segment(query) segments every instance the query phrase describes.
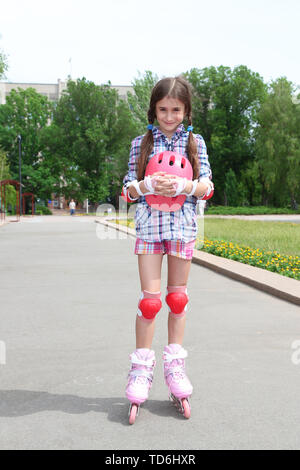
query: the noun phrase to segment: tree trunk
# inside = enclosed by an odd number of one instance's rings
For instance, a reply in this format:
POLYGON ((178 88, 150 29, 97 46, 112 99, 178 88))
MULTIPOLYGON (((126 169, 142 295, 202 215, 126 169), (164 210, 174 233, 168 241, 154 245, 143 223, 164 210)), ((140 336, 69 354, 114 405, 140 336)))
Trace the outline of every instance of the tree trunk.
POLYGON ((293 210, 298 211, 298 207, 299 207, 297 202, 296 199, 295 199, 293 194, 291 194, 291 206, 293 210))
POLYGON ((263 206, 267 206, 268 204, 268 196, 265 190, 264 185, 262 188, 262 204, 263 206))
POLYGON ((224 193, 224 205, 227 206, 228 204, 227 196, 225 190, 224 191, 223 195, 224 193))

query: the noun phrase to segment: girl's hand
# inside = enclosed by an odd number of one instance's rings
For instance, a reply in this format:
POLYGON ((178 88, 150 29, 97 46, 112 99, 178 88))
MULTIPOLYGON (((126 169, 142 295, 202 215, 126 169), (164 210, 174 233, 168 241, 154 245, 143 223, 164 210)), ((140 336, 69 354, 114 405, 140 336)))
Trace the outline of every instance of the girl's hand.
POLYGON ((165 172, 158 172, 158 173, 153 174, 158 176, 158 178, 156 178, 155 193, 156 195, 160 195, 169 197, 173 197, 174 196, 176 192, 176 187, 175 189, 174 183, 176 179, 176 175, 170 175, 165 172))
POLYGON ((152 181, 152 185, 155 191, 154 194, 156 195, 160 195, 168 197, 172 197, 175 196, 178 183, 182 178, 176 175, 170 174, 165 173, 167 172, 157 172, 150 176, 152 181))
POLYGON ((164 176, 165 180, 169 182, 169 184, 172 184, 172 189, 171 193, 169 190, 168 194, 163 194, 165 195, 169 195, 167 196, 172 197, 176 196, 176 193, 179 189, 179 193, 177 193, 177 196, 183 193, 187 193, 188 194, 192 191, 193 187, 193 183, 185 178, 179 177, 181 176, 165 174, 164 176))
POLYGON ((160 179, 164 174, 166 172, 157 172, 152 175, 149 175, 145 176, 143 181, 142 182, 142 192, 145 194, 155 194, 155 188, 160 179), (146 191, 144 190, 145 188, 146 190, 146 191))

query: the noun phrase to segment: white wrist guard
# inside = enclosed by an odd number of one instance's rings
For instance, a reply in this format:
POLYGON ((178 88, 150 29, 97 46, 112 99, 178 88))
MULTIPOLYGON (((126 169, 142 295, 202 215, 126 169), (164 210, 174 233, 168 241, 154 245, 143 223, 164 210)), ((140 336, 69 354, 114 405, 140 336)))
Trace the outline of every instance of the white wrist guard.
POLYGON ((192 189, 190 193, 185 192, 184 190, 186 186, 188 180, 186 178, 182 178, 176 182, 177 188, 175 195, 172 197, 175 197, 179 195, 193 196, 196 190, 198 182, 198 180, 194 180, 192 189))
POLYGON ((129 201, 133 201, 132 202, 137 200, 139 198, 132 198, 129 191, 129 185, 130 185, 129 183, 128 187, 124 186, 123 185, 123 190, 124 196, 126 199, 127 197, 129 201))
POLYGON ((144 195, 141 190, 139 186, 139 182, 136 180, 133 181, 129 184, 133 185, 137 192, 140 196, 144 196, 144 195))
POLYGON ((144 184, 148 192, 143 195, 150 195, 155 193, 155 190, 153 184, 153 180, 149 175, 144 178, 144 184))
POLYGON ((193 185, 192 189, 190 193, 184 192, 181 194, 188 196, 193 196, 196 190, 198 184, 198 180, 194 179, 196 180, 193 180, 193 185))
POLYGON ((209 196, 212 190, 213 192, 214 188, 214 185, 212 181, 207 177, 201 177, 199 181, 204 183, 208 185, 208 188, 206 192, 202 197, 209 196))
POLYGON ((182 192, 184 189, 186 185, 187 180, 186 178, 182 178, 178 180, 177 180, 175 184, 176 184, 176 192, 174 196, 171 197, 175 197, 179 195, 184 194, 182 192))

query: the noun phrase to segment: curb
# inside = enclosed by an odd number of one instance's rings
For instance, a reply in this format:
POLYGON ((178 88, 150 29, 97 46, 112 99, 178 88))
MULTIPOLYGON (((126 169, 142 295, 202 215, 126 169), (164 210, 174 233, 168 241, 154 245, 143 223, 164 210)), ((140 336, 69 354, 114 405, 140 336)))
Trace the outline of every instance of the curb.
MULTIPOLYGON (((294 279, 275 273, 266 270, 214 255, 198 250, 194 249, 192 262, 210 269, 218 273, 247 284, 255 288, 294 304, 300 305, 300 282, 294 279)), ((106 217, 94 221, 100 223, 106 226, 117 230, 136 238, 135 230, 127 227, 121 226, 112 222, 106 217)))

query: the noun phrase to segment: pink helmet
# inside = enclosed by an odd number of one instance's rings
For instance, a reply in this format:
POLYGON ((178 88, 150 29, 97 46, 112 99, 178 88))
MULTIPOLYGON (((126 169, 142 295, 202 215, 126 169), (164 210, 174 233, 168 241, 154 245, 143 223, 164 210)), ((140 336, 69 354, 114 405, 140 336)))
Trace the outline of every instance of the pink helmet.
MULTIPOLYGON (((152 175, 155 173, 160 171, 186 178, 191 181, 193 177, 193 170, 189 161, 186 157, 175 152, 168 151, 164 151, 152 157, 146 167, 145 176, 152 175)), ((152 208, 166 212, 173 212, 179 210, 186 199, 186 195, 181 195, 174 197, 169 197, 158 195, 149 195, 145 197, 147 202, 152 208)))

